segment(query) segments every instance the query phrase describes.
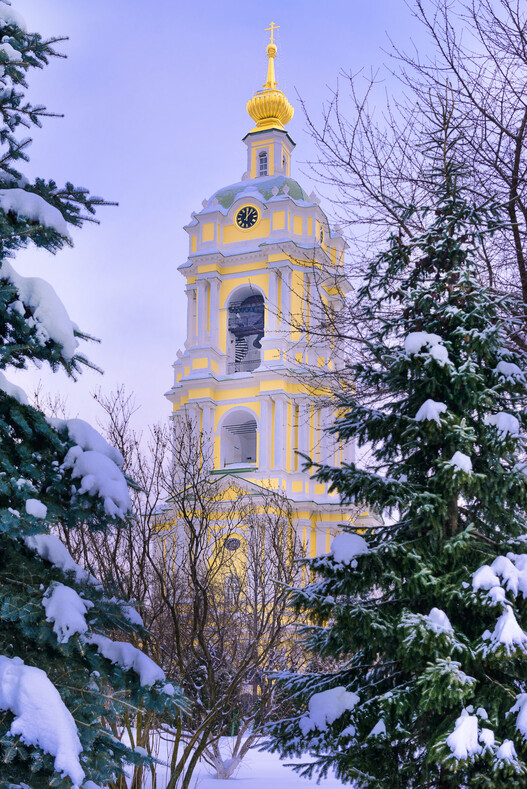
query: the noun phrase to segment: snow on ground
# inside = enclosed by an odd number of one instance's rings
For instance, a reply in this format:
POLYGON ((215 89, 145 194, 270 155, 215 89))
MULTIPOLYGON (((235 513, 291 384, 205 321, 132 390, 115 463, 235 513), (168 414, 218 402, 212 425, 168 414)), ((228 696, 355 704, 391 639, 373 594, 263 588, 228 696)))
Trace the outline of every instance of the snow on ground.
MULTIPOLYGON (((309 789, 317 786, 316 779, 310 781, 300 776, 291 768, 285 765, 293 763, 303 763, 309 761, 309 757, 302 759, 287 759, 281 760, 278 755, 251 749, 243 761, 234 776, 227 780, 219 780, 215 778, 211 767, 204 763, 200 763, 194 774, 191 784, 191 789, 271 789, 309 789)), ((344 785, 341 781, 332 776, 320 782, 321 789, 341 789, 344 785)), ((168 782, 167 773, 167 768, 159 767, 158 780, 158 789, 164 789, 168 782)), ((156 755, 161 759, 167 757, 166 743, 162 743, 160 752, 156 755)), ((224 738, 225 752, 225 758, 228 757, 229 738, 224 738)), ((142 789, 152 789, 149 775, 142 789)), ((351 785, 347 784, 348 789, 352 789, 351 785)))
MULTIPOLYGON (((292 768, 284 766, 289 763, 297 763, 310 760, 288 759, 281 761, 277 754, 262 753, 251 751, 244 760, 237 775, 229 780, 217 780, 205 770, 200 770, 199 778, 196 784, 196 789, 239 789, 269 789, 273 787, 277 789, 308 789, 317 785, 315 780, 309 781, 295 773, 292 768)), ((345 785, 334 776, 321 781, 318 785, 324 789, 340 789, 345 785)))

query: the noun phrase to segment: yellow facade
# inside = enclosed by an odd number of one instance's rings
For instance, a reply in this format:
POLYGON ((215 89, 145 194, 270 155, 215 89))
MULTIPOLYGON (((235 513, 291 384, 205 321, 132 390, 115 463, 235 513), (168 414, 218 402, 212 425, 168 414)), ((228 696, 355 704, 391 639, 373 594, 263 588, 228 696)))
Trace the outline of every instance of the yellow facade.
POLYGON ((185 229, 189 236, 189 257, 179 268, 185 279, 188 302, 187 340, 174 365, 174 384, 167 396, 172 403, 175 421, 189 415, 201 433, 202 445, 210 460, 210 474, 219 478, 232 476, 238 484, 254 485, 256 490, 283 491, 294 506, 296 526, 311 554, 326 552, 329 538, 345 523, 353 523, 356 513, 339 505, 338 498, 303 470, 299 451, 324 464, 353 460, 353 446, 338 447, 327 431, 334 416, 325 404, 324 374, 339 366, 333 358, 331 337, 311 337, 316 311, 341 308, 347 284, 337 267, 342 265, 346 242, 331 227, 314 194, 309 196, 290 175, 291 155, 295 145, 285 128, 292 116, 292 107, 276 86, 274 73, 275 43, 268 46, 269 69, 267 83, 247 105, 256 126, 243 138, 247 148, 247 170, 241 181, 216 191, 185 229))

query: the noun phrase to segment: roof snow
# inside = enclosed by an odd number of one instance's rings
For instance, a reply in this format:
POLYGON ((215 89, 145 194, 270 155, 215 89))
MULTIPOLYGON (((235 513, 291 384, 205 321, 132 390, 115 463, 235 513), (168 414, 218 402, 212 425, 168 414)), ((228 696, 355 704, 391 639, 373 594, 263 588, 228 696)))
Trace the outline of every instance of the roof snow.
POLYGON ((255 197, 263 202, 268 202, 274 199, 283 199, 287 196, 297 204, 306 206, 314 204, 295 180, 286 176, 279 175, 241 181, 218 190, 209 200, 204 201, 204 207, 200 214, 216 211, 226 214, 235 201, 241 197, 255 197))

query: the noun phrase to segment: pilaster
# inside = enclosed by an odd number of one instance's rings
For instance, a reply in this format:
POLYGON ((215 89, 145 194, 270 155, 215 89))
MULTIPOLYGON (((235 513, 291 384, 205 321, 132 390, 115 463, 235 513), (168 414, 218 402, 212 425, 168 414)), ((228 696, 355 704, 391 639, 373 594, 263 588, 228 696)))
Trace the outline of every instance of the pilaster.
POLYGON ((206 343, 207 335, 207 312, 208 306, 209 282, 203 279, 199 281, 198 286, 198 344, 203 347, 206 343))
POLYGON ((221 280, 219 276, 214 276, 210 278, 210 332, 209 339, 211 347, 215 350, 219 352, 220 348, 219 344, 220 338, 219 334, 220 330, 220 323, 219 318, 220 312, 219 308, 220 302, 220 296, 221 280))
POLYGON ((196 303, 197 291, 195 285, 187 285, 186 291, 187 299, 187 339, 185 343, 185 348, 188 349, 192 347, 196 344, 196 303))

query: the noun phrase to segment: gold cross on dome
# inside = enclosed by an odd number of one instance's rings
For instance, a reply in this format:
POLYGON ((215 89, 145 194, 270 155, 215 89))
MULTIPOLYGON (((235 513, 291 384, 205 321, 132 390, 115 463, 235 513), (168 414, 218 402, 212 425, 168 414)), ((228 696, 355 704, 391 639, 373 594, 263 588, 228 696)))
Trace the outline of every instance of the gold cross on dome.
POLYGON ((279 29, 280 26, 274 24, 276 23, 272 22, 271 22, 269 27, 264 30, 269 31, 271 35, 271 39, 270 43, 274 45, 274 31, 279 29))

